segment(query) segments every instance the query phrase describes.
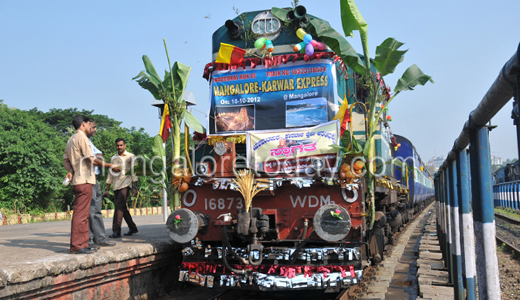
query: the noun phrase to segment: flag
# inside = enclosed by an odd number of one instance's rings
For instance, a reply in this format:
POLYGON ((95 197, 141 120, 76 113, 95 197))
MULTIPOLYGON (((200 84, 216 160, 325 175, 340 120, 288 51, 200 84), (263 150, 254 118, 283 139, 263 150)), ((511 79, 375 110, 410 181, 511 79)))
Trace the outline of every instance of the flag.
POLYGON ((237 65, 242 63, 246 50, 240 48, 229 44, 223 43, 221 43, 219 51, 217 58, 215 62, 220 63, 224 63, 233 65, 237 65))
POLYGON ((161 122, 160 132, 160 134, 162 138, 164 144, 170 135, 169 130, 171 128, 171 124, 169 112, 169 105, 165 103, 163 111, 163 114, 161 122))
POLYGON ((338 112, 333 119, 334 120, 341 120, 341 129, 340 136, 342 137, 344 133, 347 129, 347 123, 352 121, 351 120, 348 107, 348 101, 346 95, 344 95, 344 100, 341 106, 340 107, 338 112))

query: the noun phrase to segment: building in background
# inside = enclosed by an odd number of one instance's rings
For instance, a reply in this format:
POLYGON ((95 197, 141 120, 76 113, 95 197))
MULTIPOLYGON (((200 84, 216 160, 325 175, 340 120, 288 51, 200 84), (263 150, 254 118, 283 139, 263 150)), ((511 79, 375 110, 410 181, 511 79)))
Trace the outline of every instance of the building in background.
POLYGON ((491 165, 494 166, 499 166, 503 164, 503 159, 501 157, 491 156, 491 165))
POLYGON ((436 172, 440 167, 443 163, 447 157, 444 155, 441 156, 437 156, 430 158, 430 160, 425 165, 430 167, 430 170, 433 170, 433 172, 436 172))

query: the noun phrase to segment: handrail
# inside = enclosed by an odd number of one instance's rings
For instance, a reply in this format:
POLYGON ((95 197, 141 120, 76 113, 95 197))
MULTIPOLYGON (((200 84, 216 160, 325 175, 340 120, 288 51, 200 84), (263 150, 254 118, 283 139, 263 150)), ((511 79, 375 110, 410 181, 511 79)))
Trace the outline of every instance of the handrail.
POLYGON ((477 108, 470 113, 469 118, 465 123, 459 137, 455 140, 454 145, 440 169, 445 169, 449 167, 449 162, 455 160, 458 152, 465 149, 469 143, 469 130, 480 128, 486 125, 507 102, 513 97, 513 93, 516 86, 516 73, 520 68, 520 43, 517 50, 517 51, 502 68, 498 76, 481 101, 478 105, 477 108))
POLYGON ((520 183, 520 180, 514 180, 516 181, 511 181, 500 183, 494 183, 493 186, 496 186, 509 184, 520 183))

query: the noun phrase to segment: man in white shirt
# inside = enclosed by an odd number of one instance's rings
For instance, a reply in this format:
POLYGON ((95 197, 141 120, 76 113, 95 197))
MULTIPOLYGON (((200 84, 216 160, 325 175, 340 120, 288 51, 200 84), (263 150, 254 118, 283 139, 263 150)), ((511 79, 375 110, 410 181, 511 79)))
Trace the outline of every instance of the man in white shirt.
POLYGON ((107 195, 111 185, 113 184, 115 208, 112 227, 113 233, 108 237, 113 238, 121 238, 121 229, 122 219, 124 218, 130 230, 125 235, 131 235, 136 234, 138 230, 127 208, 127 197, 131 188, 133 197, 137 197, 137 186, 138 178, 134 175, 124 175, 129 171, 133 169, 135 155, 126 151, 126 144, 124 138, 119 138, 115 140, 117 152, 119 153, 111 158, 111 162, 121 166, 121 172, 114 174, 110 172, 107 178, 107 187, 103 195, 103 196, 107 195))
MULTIPOLYGON (((99 183, 97 177, 100 173, 99 167, 95 167, 96 182, 93 186, 93 197, 90 205, 89 218, 89 241, 88 243, 91 248, 98 248, 101 246, 114 246, 117 244, 107 239, 103 218, 101 210, 102 206, 102 195, 99 183)), ((87 135, 91 144, 92 150, 95 157, 104 161, 103 154, 92 142, 91 137, 95 136, 97 129, 94 119, 90 118, 91 130, 87 135)))

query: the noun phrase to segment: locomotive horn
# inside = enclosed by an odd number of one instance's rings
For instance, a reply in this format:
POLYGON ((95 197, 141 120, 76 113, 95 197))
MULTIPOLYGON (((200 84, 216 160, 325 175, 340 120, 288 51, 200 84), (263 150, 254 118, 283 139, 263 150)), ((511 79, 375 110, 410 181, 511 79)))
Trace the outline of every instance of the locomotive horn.
POLYGON ((299 19, 302 19, 306 17, 306 9, 305 7, 300 5, 301 6, 297 6, 294 10, 294 16, 299 19))
POLYGON ((235 22, 232 20, 228 20, 225 22, 225 26, 227 27, 229 34, 232 37, 230 38, 236 39, 240 38, 243 32, 243 28, 242 27, 239 23, 235 22))

